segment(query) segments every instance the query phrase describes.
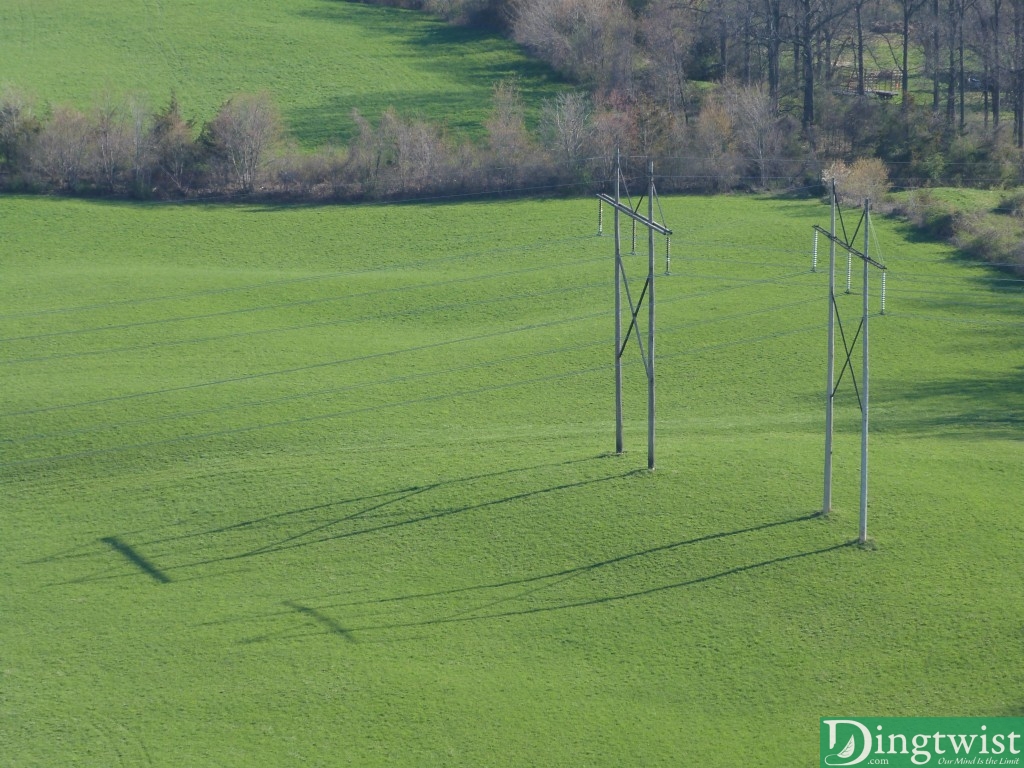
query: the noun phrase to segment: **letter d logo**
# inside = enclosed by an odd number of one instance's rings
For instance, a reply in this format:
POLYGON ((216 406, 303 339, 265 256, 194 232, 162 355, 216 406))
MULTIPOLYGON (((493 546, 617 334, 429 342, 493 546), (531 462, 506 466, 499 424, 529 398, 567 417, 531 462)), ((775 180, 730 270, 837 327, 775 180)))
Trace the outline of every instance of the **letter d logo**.
POLYGON ((841 719, 824 719, 823 723, 828 725, 828 750, 836 749, 837 741, 837 725, 843 724, 854 726, 857 730, 850 738, 841 751, 837 753, 824 755, 824 763, 829 766, 852 766, 861 763, 870 755, 872 745, 871 734, 868 728, 857 720, 841 719), (857 732, 863 740, 863 747, 857 757, 852 757, 856 751, 857 732))

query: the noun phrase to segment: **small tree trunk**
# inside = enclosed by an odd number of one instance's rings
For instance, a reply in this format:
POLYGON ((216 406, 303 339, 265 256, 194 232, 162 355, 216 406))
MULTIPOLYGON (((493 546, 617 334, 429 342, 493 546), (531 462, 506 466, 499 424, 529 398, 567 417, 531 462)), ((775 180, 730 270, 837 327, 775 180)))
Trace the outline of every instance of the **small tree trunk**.
POLYGON ((863 96, 865 93, 864 52, 863 23, 862 25, 862 8, 863 2, 858 1, 855 6, 856 32, 857 41, 856 48, 857 88, 857 94, 863 96))

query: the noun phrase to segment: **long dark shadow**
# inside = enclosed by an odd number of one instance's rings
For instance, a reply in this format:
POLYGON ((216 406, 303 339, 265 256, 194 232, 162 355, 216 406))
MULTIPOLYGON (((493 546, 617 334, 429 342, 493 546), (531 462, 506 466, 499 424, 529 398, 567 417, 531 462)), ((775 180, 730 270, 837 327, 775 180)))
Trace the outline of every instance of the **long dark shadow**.
MULTIPOLYGON (((587 480, 562 484, 516 494, 493 500, 446 509, 410 518, 345 532, 323 536, 306 541, 295 541, 307 534, 300 534, 242 553, 216 558, 212 558, 174 567, 169 570, 175 570, 252 557, 343 539, 356 537, 439 519, 462 513, 474 511, 559 491, 582 487, 625 477, 635 473, 630 471, 587 480)), ((335 523, 331 523, 316 527, 307 533, 321 530, 335 523)))
POLYGON ((296 612, 308 617, 312 619, 333 634, 339 635, 350 642, 356 642, 350 631, 343 627, 337 622, 316 609, 290 601, 285 601, 284 605, 296 612))
MULTIPOLYGON (((413 487, 344 499, 271 514, 261 517, 181 535, 152 540, 146 544, 158 544, 197 538, 256 526, 271 521, 361 502, 389 497, 395 497, 374 505, 371 510, 398 501, 427 489, 427 487, 413 487)), ((345 520, 362 515, 369 510, 363 510, 338 519, 345 520)))
POLYGON ((670 590, 699 585, 727 577, 809 557, 828 553, 856 545, 856 541, 852 540, 824 548, 780 557, 748 565, 737 567, 706 576, 628 593, 599 597, 549 606, 545 606, 478 615, 458 615, 417 621, 370 625, 352 627, 349 631, 353 632, 397 629, 482 621, 552 612, 599 605, 642 597, 670 590))
MULTIPOLYGON (((494 504, 503 503, 520 497, 512 497, 427 515, 415 518, 388 523, 377 526, 319 538, 309 541, 297 541, 344 522, 359 518, 414 496, 439 489, 487 479, 540 469, 572 465, 593 461, 598 457, 544 463, 532 466, 500 470, 441 481, 422 486, 412 486, 396 491, 365 497, 361 500, 390 496, 394 497, 365 509, 319 524, 307 530, 240 554, 228 556, 221 559, 236 559, 284 550, 335 539, 349 537, 414 523, 494 504)), ((547 492, 553 488, 522 495, 547 492)), ((199 565, 214 561, 204 561, 192 565, 199 565)), ((276 517, 287 513, 279 513, 276 517)))
MULTIPOLYGON (((149 546, 199 538, 256 526, 281 519, 376 499, 387 499, 372 507, 339 517, 326 524, 317 526, 303 534, 297 534, 287 539, 296 539, 320 529, 363 516, 414 495, 429 491, 466 483, 541 469, 562 467, 596 461, 606 456, 589 456, 582 458, 542 463, 531 466, 517 467, 444 480, 424 485, 403 487, 395 490, 350 497, 270 514, 220 526, 215 526, 194 532, 145 540, 139 546, 149 546)), ((89 542, 25 562, 26 565, 40 565, 62 560, 97 558, 97 552, 89 542)), ((270 544, 239 555, 227 556, 221 559, 228 560, 259 554, 277 544, 270 544)), ((123 533, 99 540, 111 546, 110 541, 123 541, 123 533)), ((172 567, 166 570, 189 567, 212 561, 172 567)), ((134 535, 147 533, 147 528, 129 532, 134 535)), ((95 580, 87 578, 74 580, 67 583, 78 583, 95 580)), ((164 525, 156 529, 171 527, 164 525)))
POLYGON ((514 586, 518 586, 586 573, 616 564, 654 554, 714 540, 751 533, 810 520, 820 517, 819 512, 778 521, 774 521, 731 531, 714 533, 657 546, 607 559, 545 574, 479 585, 368 600, 346 602, 333 604, 329 607, 336 608, 380 604, 449 596, 471 592, 493 590, 514 586))
POLYGON ((99 540, 106 544, 123 556, 130 562, 142 571, 160 583, 170 583, 171 579, 129 545, 116 537, 105 537, 99 540))

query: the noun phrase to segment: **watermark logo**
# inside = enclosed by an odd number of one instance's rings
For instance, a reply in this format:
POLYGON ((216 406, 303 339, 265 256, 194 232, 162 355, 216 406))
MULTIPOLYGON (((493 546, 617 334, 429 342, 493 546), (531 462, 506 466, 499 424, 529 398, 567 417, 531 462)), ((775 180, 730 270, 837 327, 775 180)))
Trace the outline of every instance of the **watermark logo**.
POLYGON ((922 766, 1018 766, 1024 768, 1024 718, 820 718, 820 766, 831 768, 850 766, 889 766, 893 768, 918 768, 922 766))

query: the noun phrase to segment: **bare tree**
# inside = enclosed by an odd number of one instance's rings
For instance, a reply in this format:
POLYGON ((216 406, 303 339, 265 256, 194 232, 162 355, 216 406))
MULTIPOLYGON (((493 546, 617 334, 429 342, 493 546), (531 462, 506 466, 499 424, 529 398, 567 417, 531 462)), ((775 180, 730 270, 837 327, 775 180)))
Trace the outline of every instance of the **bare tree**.
POLYGON ((115 102, 108 94, 89 114, 90 141, 89 165, 91 173, 98 187, 113 193, 121 188, 126 174, 132 166, 133 155, 132 138, 128 123, 124 104, 115 102))
POLYGON ((645 46, 646 57, 648 64, 645 71, 649 84, 646 90, 659 101, 674 111, 682 111, 685 117, 690 87, 687 75, 687 69, 698 34, 698 13, 688 5, 671 0, 654 0, 646 8, 640 20, 640 27, 645 46))
POLYGON ((628 86, 632 76, 634 25, 632 13, 623 0, 516 0, 512 6, 512 22, 514 35, 517 40, 560 71, 607 90, 628 86))
POLYGON ((692 170, 702 183, 699 187, 717 191, 724 191, 734 186, 740 178, 737 171, 738 161, 735 150, 732 119, 719 98, 710 98, 704 104, 696 121, 695 130, 691 133, 692 153, 697 159, 692 170))
POLYGON ((767 71, 769 95, 774 109, 778 107, 781 84, 781 71, 780 67, 782 36, 782 0, 764 0, 765 6, 765 23, 764 36, 767 59, 767 71))
POLYGON ((269 153, 278 146, 283 133, 280 117, 266 92, 254 95, 242 95, 229 100, 206 127, 206 142, 216 159, 223 163, 225 170, 243 192, 250 192, 254 190, 269 153))
POLYGON ((0 167, 9 171, 15 171, 20 168, 33 138, 42 127, 35 115, 32 100, 29 96, 16 88, 5 86, 0 92, 0 167))
POLYGON ((1011 0, 1012 14, 1013 37, 1011 70, 1012 76, 1012 99, 1014 118, 1014 135, 1016 146, 1024 149, 1024 0, 1011 0))
POLYGON ((975 4, 976 22, 973 44, 975 55, 982 61, 983 73, 980 84, 983 90, 984 118, 986 126, 991 112, 993 128, 998 129, 1000 124, 1002 77, 1005 66, 1003 59, 1005 30, 1002 21, 1003 0, 984 0, 975 4))
POLYGON ((193 135, 193 126, 182 117, 177 99, 173 94, 171 100, 166 108, 154 116, 147 141, 153 154, 157 174, 180 194, 188 194, 192 189, 198 161, 199 150, 193 135))
POLYGON ((392 109, 388 109, 383 115, 378 129, 384 142, 390 146, 392 158, 391 171, 394 178, 393 192, 407 194, 431 189, 443 183, 439 176, 447 164, 448 151, 443 137, 436 128, 421 120, 405 121, 392 109))
POLYGON ((541 113, 540 126, 541 134, 550 149, 570 173, 578 173, 582 167, 583 152, 590 134, 593 109, 588 97, 584 93, 574 92, 560 94, 543 105, 541 113))
POLYGON ((494 85, 491 113, 485 122, 485 128, 487 132, 491 169, 500 176, 504 184, 511 186, 519 184, 534 152, 533 141, 527 129, 525 121, 525 110, 518 84, 513 80, 503 80, 494 85))
POLYGON ((78 189, 87 168, 87 156, 91 139, 89 122, 84 114, 70 107, 58 107, 46 123, 32 144, 30 162, 32 170, 54 189, 74 191, 78 189))
POLYGON ((721 96, 722 103, 730 119, 734 139, 741 152, 749 157, 757 168, 760 186, 768 186, 771 169, 782 153, 785 138, 777 116, 772 107, 771 100, 764 88, 757 86, 730 86, 725 88, 721 96))

